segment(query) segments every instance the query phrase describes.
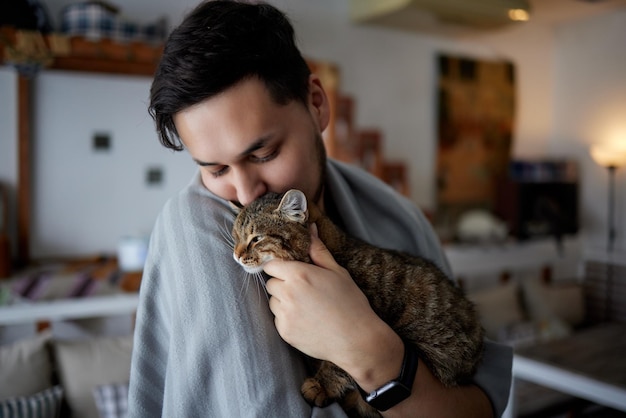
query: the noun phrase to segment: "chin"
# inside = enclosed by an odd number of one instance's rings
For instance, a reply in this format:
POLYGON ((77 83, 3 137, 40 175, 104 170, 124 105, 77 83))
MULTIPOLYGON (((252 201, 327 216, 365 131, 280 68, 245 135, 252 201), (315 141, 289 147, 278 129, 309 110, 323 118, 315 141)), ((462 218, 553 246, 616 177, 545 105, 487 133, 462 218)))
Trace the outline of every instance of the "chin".
POLYGON ((262 273, 263 271, 263 266, 243 266, 244 270, 248 273, 251 274, 255 274, 262 273))

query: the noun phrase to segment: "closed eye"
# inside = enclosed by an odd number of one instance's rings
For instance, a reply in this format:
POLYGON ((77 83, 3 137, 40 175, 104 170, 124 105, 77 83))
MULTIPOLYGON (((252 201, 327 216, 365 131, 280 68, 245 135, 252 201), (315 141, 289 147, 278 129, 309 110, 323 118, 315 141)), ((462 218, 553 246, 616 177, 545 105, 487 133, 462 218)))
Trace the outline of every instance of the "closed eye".
POLYGON ((250 155, 249 158, 252 162, 257 163, 264 163, 272 160, 278 156, 279 152, 278 148, 277 148, 265 154, 260 156, 250 155))
POLYGON ((211 175, 216 178, 221 176, 225 174, 227 171, 229 167, 227 166, 222 166, 217 169, 213 171, 210 171, 211 175))
POLYGON ((257 235, 253 237, 252 237, 249 242, 248 245, 248 249, 252 248, 252 247, 260 241, 262 240, 262 237, 258 235, 257 235))

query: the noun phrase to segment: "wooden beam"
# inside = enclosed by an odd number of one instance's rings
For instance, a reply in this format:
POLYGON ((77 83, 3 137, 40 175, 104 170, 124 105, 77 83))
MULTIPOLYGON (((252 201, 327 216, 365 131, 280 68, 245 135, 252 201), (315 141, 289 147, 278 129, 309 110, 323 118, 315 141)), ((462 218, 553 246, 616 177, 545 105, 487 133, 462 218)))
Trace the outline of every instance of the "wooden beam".
POLYGON ((31 86, 31 80, 19 74, 18 79, 18 176, 17 199, 17 262, 18 266, 24 266, 28 264, 30 260, 30 237, 31 215, 31 197, 32 193, 31 170, 31 86))
POLYGON ((153 77, 156 68, 156 64, 152 62, 116 61, 107 59, 95 58, 71 57, 57 57, 49 68, 53 69, 73 71, 112 74, 147 76, 153 77))

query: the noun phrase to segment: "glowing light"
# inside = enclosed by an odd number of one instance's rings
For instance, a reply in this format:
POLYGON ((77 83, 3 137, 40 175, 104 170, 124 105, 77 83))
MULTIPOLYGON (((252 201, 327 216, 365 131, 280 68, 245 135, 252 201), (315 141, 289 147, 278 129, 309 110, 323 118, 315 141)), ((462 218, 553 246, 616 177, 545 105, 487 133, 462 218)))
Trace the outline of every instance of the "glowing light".
POLYGON ((620 167, 626 164, 626 143, 625 141, 618 142, 609 142, 591 145, 590 152, 593 159, 598 165, 606 167, 620 167))
POLYGON ((509 8, 508 13, 509 18, 513 21, 527 21, 531 18, 527 10, 521 9, 510 9, 509 8))

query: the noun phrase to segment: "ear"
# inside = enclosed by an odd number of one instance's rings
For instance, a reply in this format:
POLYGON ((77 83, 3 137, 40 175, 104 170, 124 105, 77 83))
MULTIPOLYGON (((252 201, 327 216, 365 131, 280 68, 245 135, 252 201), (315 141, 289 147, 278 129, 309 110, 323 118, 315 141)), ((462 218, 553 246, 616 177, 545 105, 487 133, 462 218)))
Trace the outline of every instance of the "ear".
POLYGON ((328 99, 320 78, 316 74, 312 74, 309 78, 309 104, 311 113, 317 123, 320 133, 324 131, 328 125, 330 120, 330 107, 328 99))
POLYGON ((290 220, 303 224, 308 220, 307 202, 306 197, 302 191, 293 189, 285 193, 276 211, 290 220))
POLYGON ((234 202, 230 201, 228 201, 231 211, 236 215, 238 215, 241 211, 243 208, 239 205, 234 202))

